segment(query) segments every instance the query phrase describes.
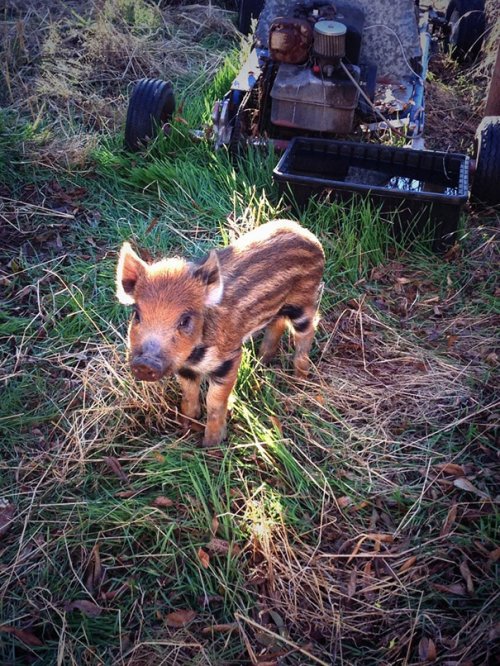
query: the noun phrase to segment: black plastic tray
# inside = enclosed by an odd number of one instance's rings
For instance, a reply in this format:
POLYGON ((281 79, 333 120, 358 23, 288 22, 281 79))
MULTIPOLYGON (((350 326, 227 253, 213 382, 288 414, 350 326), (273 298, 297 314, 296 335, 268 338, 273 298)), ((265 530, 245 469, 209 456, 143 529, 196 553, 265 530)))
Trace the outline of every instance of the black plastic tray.
POLYGON ((281 192, 291 194, 294 201, 299 207, 304 206, 311 197, 329 194, 330 198, 343 201, 350 200, 354 196, 368 197, 376 208, 380 208, 383 213, 397 213, 393 218, 393 227, 397 236, 401 236, 409 230, 417 234, 432 225, 435 250, 442 251, 455 239, 461 209, 468 196, 469 157, 462 154, 420 150, 351 142, 298 137, 292 140, 274 171, 274 178, 279 184, 281 192))

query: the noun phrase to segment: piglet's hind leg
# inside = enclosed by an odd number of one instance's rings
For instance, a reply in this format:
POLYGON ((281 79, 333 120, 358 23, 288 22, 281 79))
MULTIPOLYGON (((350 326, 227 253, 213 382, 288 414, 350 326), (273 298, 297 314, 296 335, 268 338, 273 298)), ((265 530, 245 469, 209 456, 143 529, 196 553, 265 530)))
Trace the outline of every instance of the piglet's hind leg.
POLYGON ((291 320, 294 333, 295 344, 294 367, 294 373, 297 378, 306 378, 310 367, 309 353, 313 343, 315 332, 315 327, 316 307, 309 307, 304 309, 300 317, 291 320))
POLYGON ((262 361, 265 364, 270 363, 276 353, 280 339, 286 328, 286 319, 283 317, 278 317, 267 325, 264 337, 262 341, 259 353, 262 361))

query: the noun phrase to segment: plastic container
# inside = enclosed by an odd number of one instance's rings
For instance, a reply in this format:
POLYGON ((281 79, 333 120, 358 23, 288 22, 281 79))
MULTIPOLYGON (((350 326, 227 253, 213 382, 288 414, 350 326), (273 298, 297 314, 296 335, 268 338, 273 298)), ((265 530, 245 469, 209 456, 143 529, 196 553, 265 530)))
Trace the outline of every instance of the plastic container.
POLYGON ((433 151, 423 151, 370 144, 299 137, 292 140, 274 171, 274 178, 279 184, 282 193, 292 193, 294 202, 300 207, 306 204, 311 196, 329 195, 332 200, 345 201, 357 196, 368 197, 376 209, 380 208, 383 213, 398 213, 392 217, 395 234, 400 237, 404 232, 419 233, 428 229, 430 221, 434 239, 434 249, 441 252, 453 241, 457 230, 461 209, 468 195, 469 158, 464 154, 433 151))

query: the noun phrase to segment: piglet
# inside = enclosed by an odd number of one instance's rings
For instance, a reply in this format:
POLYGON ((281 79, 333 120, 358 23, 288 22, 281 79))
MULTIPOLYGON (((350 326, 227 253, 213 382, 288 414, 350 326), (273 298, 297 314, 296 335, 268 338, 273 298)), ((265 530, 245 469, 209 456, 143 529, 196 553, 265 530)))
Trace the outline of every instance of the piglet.
POLYGON ((324 254, 320 243, 311 232, 292 221, 278 220, 263 225, 242 236, 234 243, 225 248, 213 250, 201 261, 190 261, 175 257, 148 264, 133 251, 129 243, 124 243, 121 249, 117 271, 117 296, 121 303, 134 306, 128 334, 129 359, 132 372, 136 379, 143 381, 157 381, 170 374, 175 374, 182 390, 181 412, 185 426, 200 418, 200 384, 203 377, 208 377, 207 418, 203 441, 204 446, 214 446, 225 438, 228 399, 235 383, 242 354, 242 344, 256 332, 265 328, 260 354, 264 363, 269 362, 277 350, 280 338, 287 325, 291 325, 295 341, 294 370, 297 377, 307 377, 310 350, 314 336, 320 288, 324 266, 324 254))

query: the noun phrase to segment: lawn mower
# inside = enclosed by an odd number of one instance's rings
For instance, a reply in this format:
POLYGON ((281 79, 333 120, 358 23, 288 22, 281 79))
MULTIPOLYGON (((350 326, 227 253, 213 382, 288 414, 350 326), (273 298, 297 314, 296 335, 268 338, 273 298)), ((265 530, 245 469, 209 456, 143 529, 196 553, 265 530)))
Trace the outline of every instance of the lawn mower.
MULTIPOLYGON (((461 62, 472 62, 479 54, 485 30, 484 0, 451 0, 445 13, 422 7, 410 0, 271 0, 239 0, 238 26, 244 34, 254 25, 253 48, 224 98, 216 102, 213 111, 213 132, 215 148, 225 147, 236 157, 250 147, 273 144, 276 150, 284 152, 273 174, 283 192, 289 192, 300 206, 311 196, 325 196, 346 200, 354 193, 368 196, 382 211, 399 211, 403 226, 409 221, 434 219, 436 248, 447 246, 455 235, 461 208, 468 196, 471 160, 464 154, 424 150, 425 84, 430 53, 441 45, 461 62), (380 139, 381 133, 389 133, 393 140, 391 146, 380 139)), ((143 79, 137 84, 130 99, 125 132, 126 147, 135 151, 155 135, 155 125, 167 125, 175 107, 172 85, 159 79, 143 79)), ((500 117, 494 114, 482 121, 478 131, 472 194, 492 205, 500 202, 500 117)))

